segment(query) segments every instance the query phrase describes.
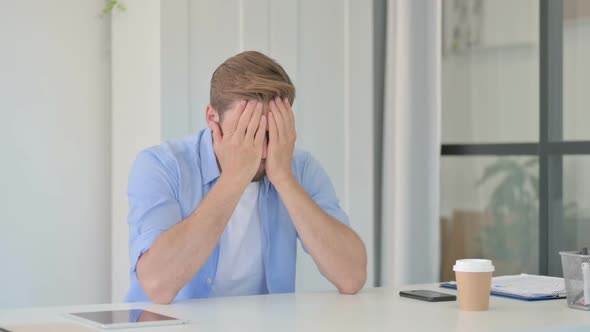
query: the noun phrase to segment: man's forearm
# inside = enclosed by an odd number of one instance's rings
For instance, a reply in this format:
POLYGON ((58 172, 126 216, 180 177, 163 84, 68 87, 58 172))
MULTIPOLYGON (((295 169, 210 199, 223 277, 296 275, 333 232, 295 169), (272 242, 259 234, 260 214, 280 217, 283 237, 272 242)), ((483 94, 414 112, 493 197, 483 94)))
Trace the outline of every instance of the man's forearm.
POLYGON ((367 263, 366 250, 361 239, 354 231, 331 216, 321 209, 305 191, 295 178, 291 177, 281 182, 274 184, 285 205, 301 239, 321 272, 327 278, 337 287, 340 292, 349 294, 358 292, 363 286, 366 280, 366 273, 367 263))
POLYGON ((230 218, 246 186, 221 176, 209 193, 191 215, 165 232, 156 239, 150 249, 140 257, 137 266, 137 272, 138 278, 146 294, 156 303, 169 303, 173 300, 180 289, 199 271, 214 249, 230 218))

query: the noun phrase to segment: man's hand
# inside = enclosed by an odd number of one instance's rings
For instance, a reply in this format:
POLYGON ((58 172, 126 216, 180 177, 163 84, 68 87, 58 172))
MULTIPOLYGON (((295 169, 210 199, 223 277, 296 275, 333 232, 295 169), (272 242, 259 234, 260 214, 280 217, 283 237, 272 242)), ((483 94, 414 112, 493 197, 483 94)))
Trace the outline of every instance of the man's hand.
POLYGON ((288 181, 293 176, 292 171, 292 161, 296 137, 296 133, 294 117, 288 98, 282 100, 278 97, 269 102, 270 110, 268 116, 269 134, 268 153, 266 161, 266 171, 270 181, 276 186, 282 181, 288 181))
POLYGON ((260 166, 262 156, 264 139, 266 135, 266 117, 262 115, 262 102, 252 101, 242 101, 237 104, 240 116, 230 131, 222 133, 219 124, 215 122, 209 122, 213 132, 213 140, 214 150, 223 173, 240 184, 246 185, 251 182, 253 178, 260 166))

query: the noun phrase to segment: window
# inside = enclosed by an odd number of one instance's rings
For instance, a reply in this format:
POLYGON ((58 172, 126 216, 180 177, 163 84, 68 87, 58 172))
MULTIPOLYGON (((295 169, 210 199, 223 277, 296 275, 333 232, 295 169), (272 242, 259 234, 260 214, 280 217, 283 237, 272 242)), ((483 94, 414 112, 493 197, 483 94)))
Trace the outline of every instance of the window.
POLYGON ((443 4, 442 115, 441 208, 442 269, 441 280, 452 279, 452 264, 456 258, 488 257, 494 260, 498 274, 533 273, 561 275, 560 250, 574 250, 590 245, 590 153, 590 129, 585 128, 590 121, 590 93, 586 92, 590 82, 590 11, 590 2, 583 0, 444 0, 443 4))

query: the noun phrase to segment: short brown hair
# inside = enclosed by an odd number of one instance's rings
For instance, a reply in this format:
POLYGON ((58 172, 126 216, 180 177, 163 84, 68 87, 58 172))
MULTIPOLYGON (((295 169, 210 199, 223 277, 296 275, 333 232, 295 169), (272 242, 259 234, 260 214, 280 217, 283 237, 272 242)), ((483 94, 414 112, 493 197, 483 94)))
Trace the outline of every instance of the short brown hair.
POLYGON ((247 51, 238 54, 228 59, 217 68, 212 75, 210 87, 210 103, 218 112, 222 113, 228 109, 233 101, 247 99, 255 99, 267 103, 274 97, 288 98, 292 105, 295 97, 295 88, 283 67, 274 60, 259 52, 253 51, 247 51))

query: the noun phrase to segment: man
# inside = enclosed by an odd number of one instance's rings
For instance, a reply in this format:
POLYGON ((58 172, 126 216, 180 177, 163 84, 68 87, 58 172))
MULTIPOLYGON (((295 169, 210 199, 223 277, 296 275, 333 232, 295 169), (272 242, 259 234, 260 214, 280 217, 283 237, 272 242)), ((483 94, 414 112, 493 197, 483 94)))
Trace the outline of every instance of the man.
POLYGON ((211 79, 210 102, 206 110, 207 129, 200 131, 196 136, 150 148, 141 152, 134 163, 129 178, 128 194, 130 209, 128 220, 130 231, 131 285, 127 301, 150 301, 163 304, 191 298, 294 292, 295 284, 296 247, 298 237, 323 275, 333 283, 341 293, 350 294, 358 292, 366 281, 366 251, 363 242, 350 227, 346 214, 342 210, 327 174, 309 153, 294 148, 296 137, 294 114, 291 109, 295 95, 295 89, 288 75, 278 63, 261 53, 249 51, 237 55, 227 60, 216 69, 211 79))

